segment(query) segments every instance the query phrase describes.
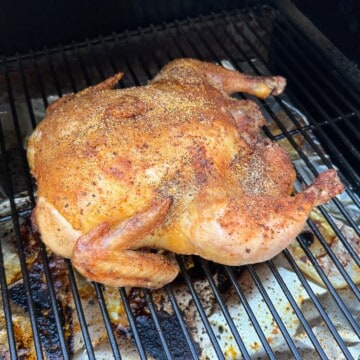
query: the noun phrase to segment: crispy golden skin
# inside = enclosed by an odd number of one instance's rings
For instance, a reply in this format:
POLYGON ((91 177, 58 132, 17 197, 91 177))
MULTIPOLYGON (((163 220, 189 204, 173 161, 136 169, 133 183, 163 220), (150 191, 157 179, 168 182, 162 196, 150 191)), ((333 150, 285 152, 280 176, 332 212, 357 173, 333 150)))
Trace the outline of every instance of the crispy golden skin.
POLYGON ((211 64, 191 59, 179 59, 170 63, 146 86, 117 90, 112 89, 122 75, 117 75, 76 95, 70 95, 57 101, 48 108, 47 117, 37 126, 30 139, 28 149, 28 160, 38 186, 38 203, 32 215, 44 242, 55 252, 71 259, 75 267, 89 279, 115 286, 143 286, 153 288, 160 287, 174 279, 178 272, 177 265, 163 254, 146 251, 144 249, 163 249, 182 254, 195 254, 223 264, 236 265, 259 262, 269 259, 284 249, 301 230, 313 206, 325 202, 343 190, 333 170, 324 173, 304 192, 291 196, 295 173, 287 154, 275 143, 260 136, 259 130, 264 120, 256 104, 250 101, 233 99, 229 94, 242 91, 263 98, 281 93, 286 81, 280 77, 252 77, 211 64))

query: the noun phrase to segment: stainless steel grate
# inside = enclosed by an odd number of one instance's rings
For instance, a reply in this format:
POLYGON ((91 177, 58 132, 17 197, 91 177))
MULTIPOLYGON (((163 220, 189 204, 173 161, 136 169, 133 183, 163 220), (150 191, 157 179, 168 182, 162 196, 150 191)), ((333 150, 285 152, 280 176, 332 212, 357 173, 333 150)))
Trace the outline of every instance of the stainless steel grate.
POLYGON ((229 358, 343 358, 352 359, 360 355, 360 310, 359 273, 360 231, 359 126, 360 97, 358 93, 327 60, 317 47, 278 11, 269 6, 218 13, 166 23, 85 41, 1 59, 0 64, 0 152, 1 164, 0 222, 1 230, 0 274, 1 296, 0 321, 0 357, 11 358, 35 356, 39 358, 157 358, 229 358), (182 272, 181 279, 159 291, 132 289, 109 290, 98 284, 88 284, 73 271, 71 263, 48 252, 29 226, 29 217, 36 198, 36 189, 29 173, 25 155, 26 137, 41 119, 48 104, 57 98, 101 81, 119 70, 126 73, 119 87, 144 84, 156 74, 163 64, 176 57, 192 57, 215 62, 255 74, 277 73, 288 77, 289 83, 284 97, 259 102, 268 121, 264 133, 288 148, 298 171, 298 186, 305 184, 326 167, 338 166, 342 180, 347 186, 346 192, 318 210, 308 221, 308 229, 295 241, 298 245, 284 251, 282 255, 264 264, 235 268, 219 266, 196 258, 177 257, 182 272), (317 281, 312 280, 304 270, 311 265, 317 281))

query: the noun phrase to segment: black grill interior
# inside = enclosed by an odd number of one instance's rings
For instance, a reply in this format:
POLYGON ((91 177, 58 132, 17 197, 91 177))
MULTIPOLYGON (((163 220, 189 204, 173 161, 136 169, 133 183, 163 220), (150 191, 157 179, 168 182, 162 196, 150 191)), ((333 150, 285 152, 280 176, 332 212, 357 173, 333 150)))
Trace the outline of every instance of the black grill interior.
POLYGON ((0 357, 9 358, 123 358, 187 359, 192 358, 273 358, 356 358, 360 353, 359 303, 360 295, 356 277, 347 269, 350 262, 359 275, 360 212, 359 143, 359 94, 313 43, 279 11, 269 5, 241 10, 227 10, 94 38, 11 57, 3 57, 0 62, 0 127, 1 193, 0 224, 1 228, 0 277, 1 292, 0 333, 0 357), (59 97, 97 83, 119 71, 126 73, 118 86, 123 87, 145 84, 170 60, 179 57, 191 57, 219 63, 253 74, 281 74, 289 79, 286 93, 278 98, 259 102, 268 122, 264 129, 265 134, 285 146, 290 152, 297 170, 299 188, 328 167, 337 167, 342 181, 347 187, 345 193, 319 209, 308 221, 307 229, 296 240, 302 255, 298 257, 288 248, 280 257, 262 264, 235 268, 219 266, 196 258, 177 256, 182 271, 180 278, 160 291, 150 291, 142 289, 108 289, 98 284, 88 284, 74 272, 70 262, 49 253, 29 225, 30 213, 35 204, 36 187, 29 173, 25 152, 26 137, 41 119, 48 104, 59 97), (300 265, 312 264, 320 285, 309 278, 300 265), (339 287, 334 279, 334 272, 343 285, 339 287), (315 240, 320 245, 315 249, 311 247, 315 240))

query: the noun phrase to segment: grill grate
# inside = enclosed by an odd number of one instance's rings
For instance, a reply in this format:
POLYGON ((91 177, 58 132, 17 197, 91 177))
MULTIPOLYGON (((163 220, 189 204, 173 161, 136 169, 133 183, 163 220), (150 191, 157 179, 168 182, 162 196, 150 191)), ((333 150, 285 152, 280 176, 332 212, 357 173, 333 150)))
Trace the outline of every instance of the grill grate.
POLYGON ((344 264, 344 258, 359 266, 360 181, 359 170, 359 95, 313 44, 278 11, 268 6, 222 12, 172 22, 85 41, 1 59, 0 66, 0 132, 1 166, 0 221, 1 227, 0 278, 2 306, 0 313, 0 356, 13 359, 35 354, 37 358, 148 358, 255 358, 320 358, 353 358, 360 354, 359 304, 360 293, 355 281, 344 264), (126 72, 119 87, 144 84, 158 72, 162 65, 177 57, 192 57, 217 62, 254 74, 279 73, 290 79, 285 96, 258 102, 269 122, 264 131, 266 135, 289 148, 298 171, 298 184, 306 184, 323 169, 336 165, 347 188, 344 194, 318 210, 317 215, 308 220, 308 231, 298 236, 297 243, 304 253, 300 261, 289 248, 281 256, 262 264, 235 268, 218 266, 196 258, 177 257, 182 272, 181 279, 159 291, 121 289, 113 292, 98 284, 87 284, 73 271, 70 261, 59 258, 49 252, 29 228, 29 215, 35 203, 35 188, 28 170, 24 148, 26 137, 40 120, 48 104, 56 98, 94 84, 119 71, 126 72), (301 262, 311 263, 323 284, 319 286, 302 273, 301 262), (333 280, 334 268, 344 285, 341 290, 333 280), (310 247, 315 237, 319 242, 319 250, 310 247), (328 267, 323 267, 323 257, 329 259, 328 267), (342 249, 332 246, 335 237, 342 249))

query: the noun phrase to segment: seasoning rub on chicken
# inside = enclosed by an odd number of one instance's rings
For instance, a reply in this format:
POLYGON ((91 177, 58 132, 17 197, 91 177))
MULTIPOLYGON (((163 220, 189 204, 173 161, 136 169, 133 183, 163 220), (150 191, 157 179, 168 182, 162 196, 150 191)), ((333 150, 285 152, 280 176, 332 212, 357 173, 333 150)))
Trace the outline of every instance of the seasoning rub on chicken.
POLYGON ((153 249, 162 249, 181 254, 194 254, 222 264, 237 265, 261 262, 271 258, 283 250, 301 230, 312 208, 329 200, 343 190, 334 170, 325 171, 304 191, 291 197, 295 173, 288 155, 279 145, 260 135, 260 129, 265 120, 255 102, 229 97, 232 93, 243 92, 263 98, 281 93, 286 85, 283 77, 253 77, 212 64, 190 59, 179 59, 168 63, 148 85, 123 89, 112 89, 121 77, 121 73, 75 95, 68 95, 49 106, 46 117, 36 128, 30 138, 27 154, 32 173, 37 180, 38 197, 33 220, 45 244, 56 253, 71 259, 77 270, 89 279, 112 286, 138 286, 158 288, 172 281, 178 274, 178 267, 169 257, 153 249))

